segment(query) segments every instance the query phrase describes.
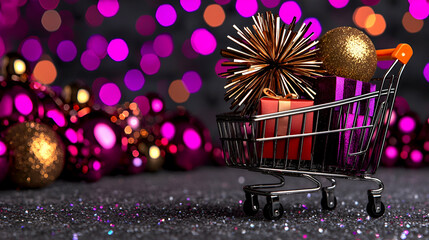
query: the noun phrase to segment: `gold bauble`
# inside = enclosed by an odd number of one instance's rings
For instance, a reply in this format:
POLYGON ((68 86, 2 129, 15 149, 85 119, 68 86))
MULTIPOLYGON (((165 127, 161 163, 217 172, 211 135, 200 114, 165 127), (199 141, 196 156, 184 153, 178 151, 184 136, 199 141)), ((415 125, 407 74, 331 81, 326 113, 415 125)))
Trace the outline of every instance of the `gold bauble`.
POLYGON ((377 59, 376 50, 370 38, 364 33, 356 28, 348 27, 339 27, 329 31, 320 38, 318 46, 320 50, 318 52, 318 58, 323 62, 323 66, 329 75, 338 76, 366 82, 370 81, 376 71, 377 63, 377 59))
POLYGON ((11 151, 12 160, 9 172, 11 180, 19 186, 27 188, 34 188, 43 187, 53 182, 62 172, 64 165, 64 145, 54 130, 44 124, 33 122, 24 122, 13 126, 8 129, 5 137, 8 147, 11 151))

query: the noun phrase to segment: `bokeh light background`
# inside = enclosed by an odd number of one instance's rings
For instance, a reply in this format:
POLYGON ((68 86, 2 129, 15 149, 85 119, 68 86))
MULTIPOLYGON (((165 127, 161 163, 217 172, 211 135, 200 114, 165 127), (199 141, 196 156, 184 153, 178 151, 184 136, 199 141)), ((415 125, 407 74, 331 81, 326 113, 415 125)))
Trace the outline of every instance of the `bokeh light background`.
MULTIPOLYGON (((204 121, 216 139, 215 114, 228 111, 228 104, 223 99, 225 80, 216 75, 224 69, 219 65, 222 61, 219 50, 231 44, 226 35, 236 35, 233 24, 241 28, 252 24, 251 16, 258 12, 271 11, 279 15, 284 22, 290 23, 294 16, 301 22, 313 22, 311 30, 316 38, 330 29, 341 26, 354 26, 369 34, 377 49, 394 47, 401 42, 409 43, 414 48, 414 56, 405 71, 399 93, 411 103, 411 108, 424 118, 428 118, 429 103, 428 99, 429 81, 429 51, 427 45, 429 38, 428 18, 429 12, 429 1, 425 0, 319 0, 297 1, 263 0, 193 0, 159 1, 148 0, 134 1, 103 0, 94 1, 70 0, 0 0, 0 56, 10 51, 18 51, 29 61, 34 72, 32 78, 46 84, 62 86, 79 80, 91 87, 98 102, 108 105, 114 105, 133 100, 144 102, 146 93, 155 91, 164 97, 167 108, 173 109, 181 104, 204 121)), ((387 64, 379 64, 379 68, 385 68, 387 64)))

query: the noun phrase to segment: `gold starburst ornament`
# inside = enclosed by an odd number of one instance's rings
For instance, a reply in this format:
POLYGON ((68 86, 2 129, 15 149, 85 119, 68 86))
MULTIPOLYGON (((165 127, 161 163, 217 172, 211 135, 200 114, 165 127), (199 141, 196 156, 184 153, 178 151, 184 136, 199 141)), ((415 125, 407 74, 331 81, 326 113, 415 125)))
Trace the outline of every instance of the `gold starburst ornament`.
POLYGON ((321 68, 322 62, 316 58, 318 49, 317 46, 318 41, 311 40, 313 33, 306 35, 311 25, 303 23, 297 32, 294 30, 296 22, 295 17, 288 28, 282 21, 279 16, 274 16, 271 12, 267 12, 264 16, 262 13, 252 17, 254 24, 252 26, 253 32, 249 27, 245 27, 243 31, 239 29, 236 25, 232 26, 237 30, 238 38, 230 36, 227 37, 241 48, 237 49, 228 46, 226 50, 221 50, 221 55, 231 60, 223 63, 222 66, 232 67, 220 75, 227 79, 225 98, 226 101, 232 100, 231 105, 231 109, 244 115, 249 115, 254 114, 257 110, 259 100, 263 95, 263 89, 268 88, 277 94, 283 96, 290 94, 295 94, 313 99, 316 94, 312 87, 312 80, 318 76, 322 76, 325 71, 321 68))

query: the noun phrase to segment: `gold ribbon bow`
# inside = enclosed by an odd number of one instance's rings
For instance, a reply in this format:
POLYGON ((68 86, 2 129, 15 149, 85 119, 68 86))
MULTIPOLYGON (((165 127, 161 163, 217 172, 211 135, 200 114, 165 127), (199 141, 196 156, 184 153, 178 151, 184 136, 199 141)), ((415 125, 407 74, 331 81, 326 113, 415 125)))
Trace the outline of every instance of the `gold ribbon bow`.
POLYGON ((268 88, 264 88, 263 91, 266 96, 270 98, 281 100, 290 99, 298 99, 299 97, 299 95, 298 94, 290 93, 285 96, 278 95, 270 89, 268 88))

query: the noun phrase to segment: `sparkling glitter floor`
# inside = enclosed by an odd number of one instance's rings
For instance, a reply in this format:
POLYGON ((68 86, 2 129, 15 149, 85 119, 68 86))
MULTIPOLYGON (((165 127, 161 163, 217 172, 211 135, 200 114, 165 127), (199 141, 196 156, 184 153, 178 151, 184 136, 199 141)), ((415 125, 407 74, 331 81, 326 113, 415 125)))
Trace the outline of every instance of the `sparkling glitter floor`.
MULTIPOLYGON (((384 181, 386 187, 383 197, 386 208, 386 214, 378 219, 370 219, 365 211, 367 200, 366 190, 372 186, 368 183, 339 180, 337 190, 338 205, 335 211, 322 211, 320 205, 321 193, 284 196, 281 201, 285 208, 285 213, 283 218, 275 222, 264 220, 261 211, 253 218, 246 217, 242 211, 242 203, 244 195, 241 189, 243 184, 262 183, 272 179, 263 175, 242 170, 223 168, 206 167, 192 172, 165 172, 132 176, 105 177, 99 182, 91 184, 59 181, 46 188, 38 190, 1 190, 0 195, 0 239, 135 239, 140 238, 151 239, 309 239, 429 239, 429 190, 428 183, 429 169, 414 170, 402 169, 380 169, 377 175, 384 181)), ((288 179, 291 186, 306 187, 307 183, 295 178, 288 179)), ((266 201, 260 197, 260 206, 266 201)))

